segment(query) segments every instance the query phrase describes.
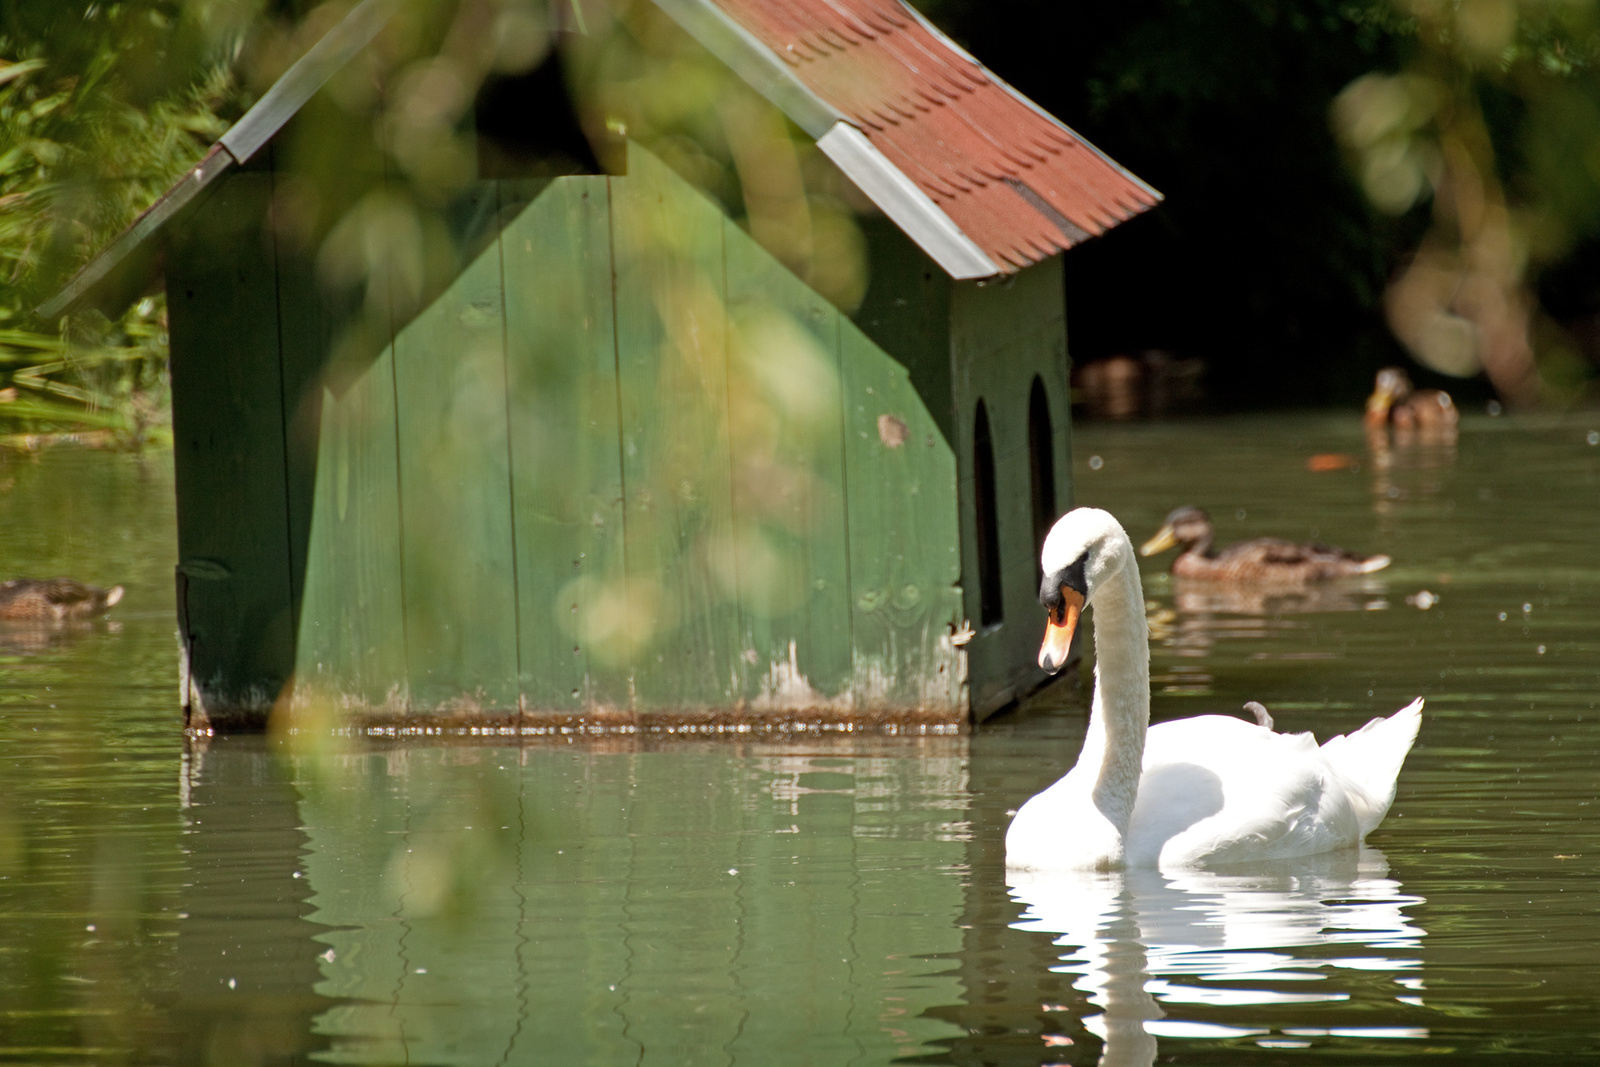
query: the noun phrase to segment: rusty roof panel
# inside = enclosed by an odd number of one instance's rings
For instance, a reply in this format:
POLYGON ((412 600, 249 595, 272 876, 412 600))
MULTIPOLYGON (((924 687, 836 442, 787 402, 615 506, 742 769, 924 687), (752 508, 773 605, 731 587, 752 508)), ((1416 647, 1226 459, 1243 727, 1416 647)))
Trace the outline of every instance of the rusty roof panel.
POLYGON ((1155 205, 1161 196, 993 75, 898 0, 714 0, 717 5, 776 55, 782 57, 801 83, 854 124, 982 250, 1010 272, 1066 249, 1155 205))

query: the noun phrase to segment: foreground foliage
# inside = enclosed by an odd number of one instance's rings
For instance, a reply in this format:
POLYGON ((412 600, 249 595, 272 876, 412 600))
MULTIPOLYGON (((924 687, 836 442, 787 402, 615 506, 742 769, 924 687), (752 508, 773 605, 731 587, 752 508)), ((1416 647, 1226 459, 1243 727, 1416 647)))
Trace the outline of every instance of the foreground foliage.
POLYGON ((1365 395, 1377 367, 1409 356, 1455 389, 1531 407, 1592 399, 1600 363, 1600 170, 1591 147, 1600 137, 1600 41, 1595 0, 1552 5, 1535 0, 1320 0, 1287 5, 1268 0, 1161 0, 1138 6, 1015 0, 1000 19, 980 0, 924 0, 997 71, 1168 195, 1158 212, 1068 256, 1077 358, 1157 347, 1207 359, 1210 385, 1226 404, 1320 403, 1365 395))
MULTIPOLYGON (((1174 0, 1133 8, 1015 0, 1000 18, 975 0, 919 0, 919 4, 1001 74, 1168 195, 1160 211, 1068 256, 1075 358, 1162 348, 1207 359, 1213 391, 1238 404, 1316 402, 1364 392, 1376 367, 1407 356, 1443 376, 1477 376, 1479 393, 1526 405, 1571 403, 1593 395, 1600 365, 1600 173, 1586 146, 1600 140, 1598 0, 1552 6, 1531 0, 1315 0, 1297 7, 1256 0, 1199 6, 1174 0)), ((350 3, 263 4, 262 0, 14 0, 0 8, 0 437, 71 431, 131 445, 165 436, 165 304, 155 295, 109 321, 92 312, 45 324, 29 311, 158 196, 350 3)), ((781 123, 755 131, 733 97, 699 108, 710 75, 652 80, 651 70, 670 72, 675 31, 649 5, 616 4, 624 34, 534 0, 420 0, 408 4, 372 68, 343 75, 342 116, 323 140, 365 140, 402 184, 401 196, 330 195, 294 235, 321 248, 328 282, 358 292, 408 264, 452 261, 420 238, 414 255, 394 253, 401 236, 434 233, 435 208, 471 169, 472 139, 458 125, 479 86, 540 62, 556 21, 578 25, 591 43, 573 84, 592 137, 615 122, 721 200, 805 279, 849 307, 862 287, 845 194, 815 181, 808 146, 781 123), (787 143, 780 188, 731 156, 732 145, 787 143), (373 228, 362 221, 399 212, 409 225, 373 228), (684 99, 696 104, 693 121, 673 118, 684 99)), ((325 184, 311 137, 297 154, 308 188, 325 184)))

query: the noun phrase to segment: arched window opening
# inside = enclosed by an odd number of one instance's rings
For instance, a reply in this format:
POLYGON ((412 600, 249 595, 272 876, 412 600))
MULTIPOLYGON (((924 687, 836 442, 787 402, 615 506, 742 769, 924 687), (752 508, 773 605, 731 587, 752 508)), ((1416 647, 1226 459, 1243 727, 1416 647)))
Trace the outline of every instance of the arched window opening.
POLYGON ((987 627, 1003 621, 1003 602, 994 457, 989 421, 984 403, 980 400, 977 406, 973 439, 974 491, 976 514, 976 545, 978 557, 981 626, 987 627))
POLYGON ((1048 399, 1042 379, 1036 375, 1033 381, 1029 404, 1028 436, 1035 562, 1036 569, 1044 541, 1057 516, 1056 487, 1053 454, 1053 432, 1048 399))

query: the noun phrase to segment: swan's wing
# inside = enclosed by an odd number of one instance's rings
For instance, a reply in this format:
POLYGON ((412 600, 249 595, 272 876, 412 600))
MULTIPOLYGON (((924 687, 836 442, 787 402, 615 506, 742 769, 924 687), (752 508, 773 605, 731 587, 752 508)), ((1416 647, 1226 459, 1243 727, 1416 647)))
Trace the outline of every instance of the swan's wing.
POLYGON ((1129 863, 1156 863, 1165 868, 1306 855, 1357 843, 1361 825, 1341 783, 1334 779, 1311 734, 1279 734, 1228 716, 1205 716, 1154 726, 1148 734, 1144 770, 1128 836, 1129 863))

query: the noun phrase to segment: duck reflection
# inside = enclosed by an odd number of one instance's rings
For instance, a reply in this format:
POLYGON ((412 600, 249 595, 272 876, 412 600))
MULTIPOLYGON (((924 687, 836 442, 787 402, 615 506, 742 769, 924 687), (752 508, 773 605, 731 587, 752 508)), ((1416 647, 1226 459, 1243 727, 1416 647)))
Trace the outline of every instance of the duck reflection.
MULTIPOLYGON (((1159 1039, 1253 1039, 1260 1047, 1302 1047, 1326 1036, 1357 1036, 1372 1039, 1426 1037, 1428 1030, 1415 1025, 1421 990, 1419 943, 1424 933, 1405 912, 1422 899, 1404 894, 1377 849, 1366 848, 1253 867, 1250 872, 1007 872, 1012 897, 1026 907, 1015 928, 1051 934, 1061 951, 1055 971, 1079 975, 1074 984, 1099 1011, 1076 1022, 1103 1042, 1101 1065, 1144 1067, 1155 1062, 1159 1039)), ((1061 1035, 1045 1035, 1046 1044, 1065 1043, 1061 1035)))
MULTIPOLYGON (((1220 640, 1262 640, 1273 632, 1305 626, 1293 617, 1306 614, 1383 610, 1389 607, 1386 581, 1375 577, 1312 586, 1244 586, 1175 578, 1170 579, 1171 600, 1155 599, 1146 602, 1151 641, 1177 657, 1206 658, 1220 640)), ((1333 653, 1306 649, 1298 646, 1291 650, 1257 655, 1280 659, 1332 658, 1333 653)))
POLYGON ((1380 610, 1388 605, 1384 597, 1386 585, 1381 579, 1333 586, 1280 587, 1227 587, 1214 583, 1174 581, 1174 604, 1180 615, 1211 616, 1222 614, 1253 616, 1380 610))
POLYGON ((1386 431, 1368 432, 1369 451, 1372 461, 1372 494, 1374 511, 1380 515, 1391 515, 1404 501, 1424 499, 1440 495, 1447 484, 1449 474, 1456 465, 1457 451, 1454 431, 1446 438, 1395 434, 1392 442, 1386 431))
POLYGON ((79 619, 50 623, 22 623, 0 620, 0 655, 29 656, 69 647, 92 633, 119 633, 123 624, 114 620, 85 620, 79 619))

